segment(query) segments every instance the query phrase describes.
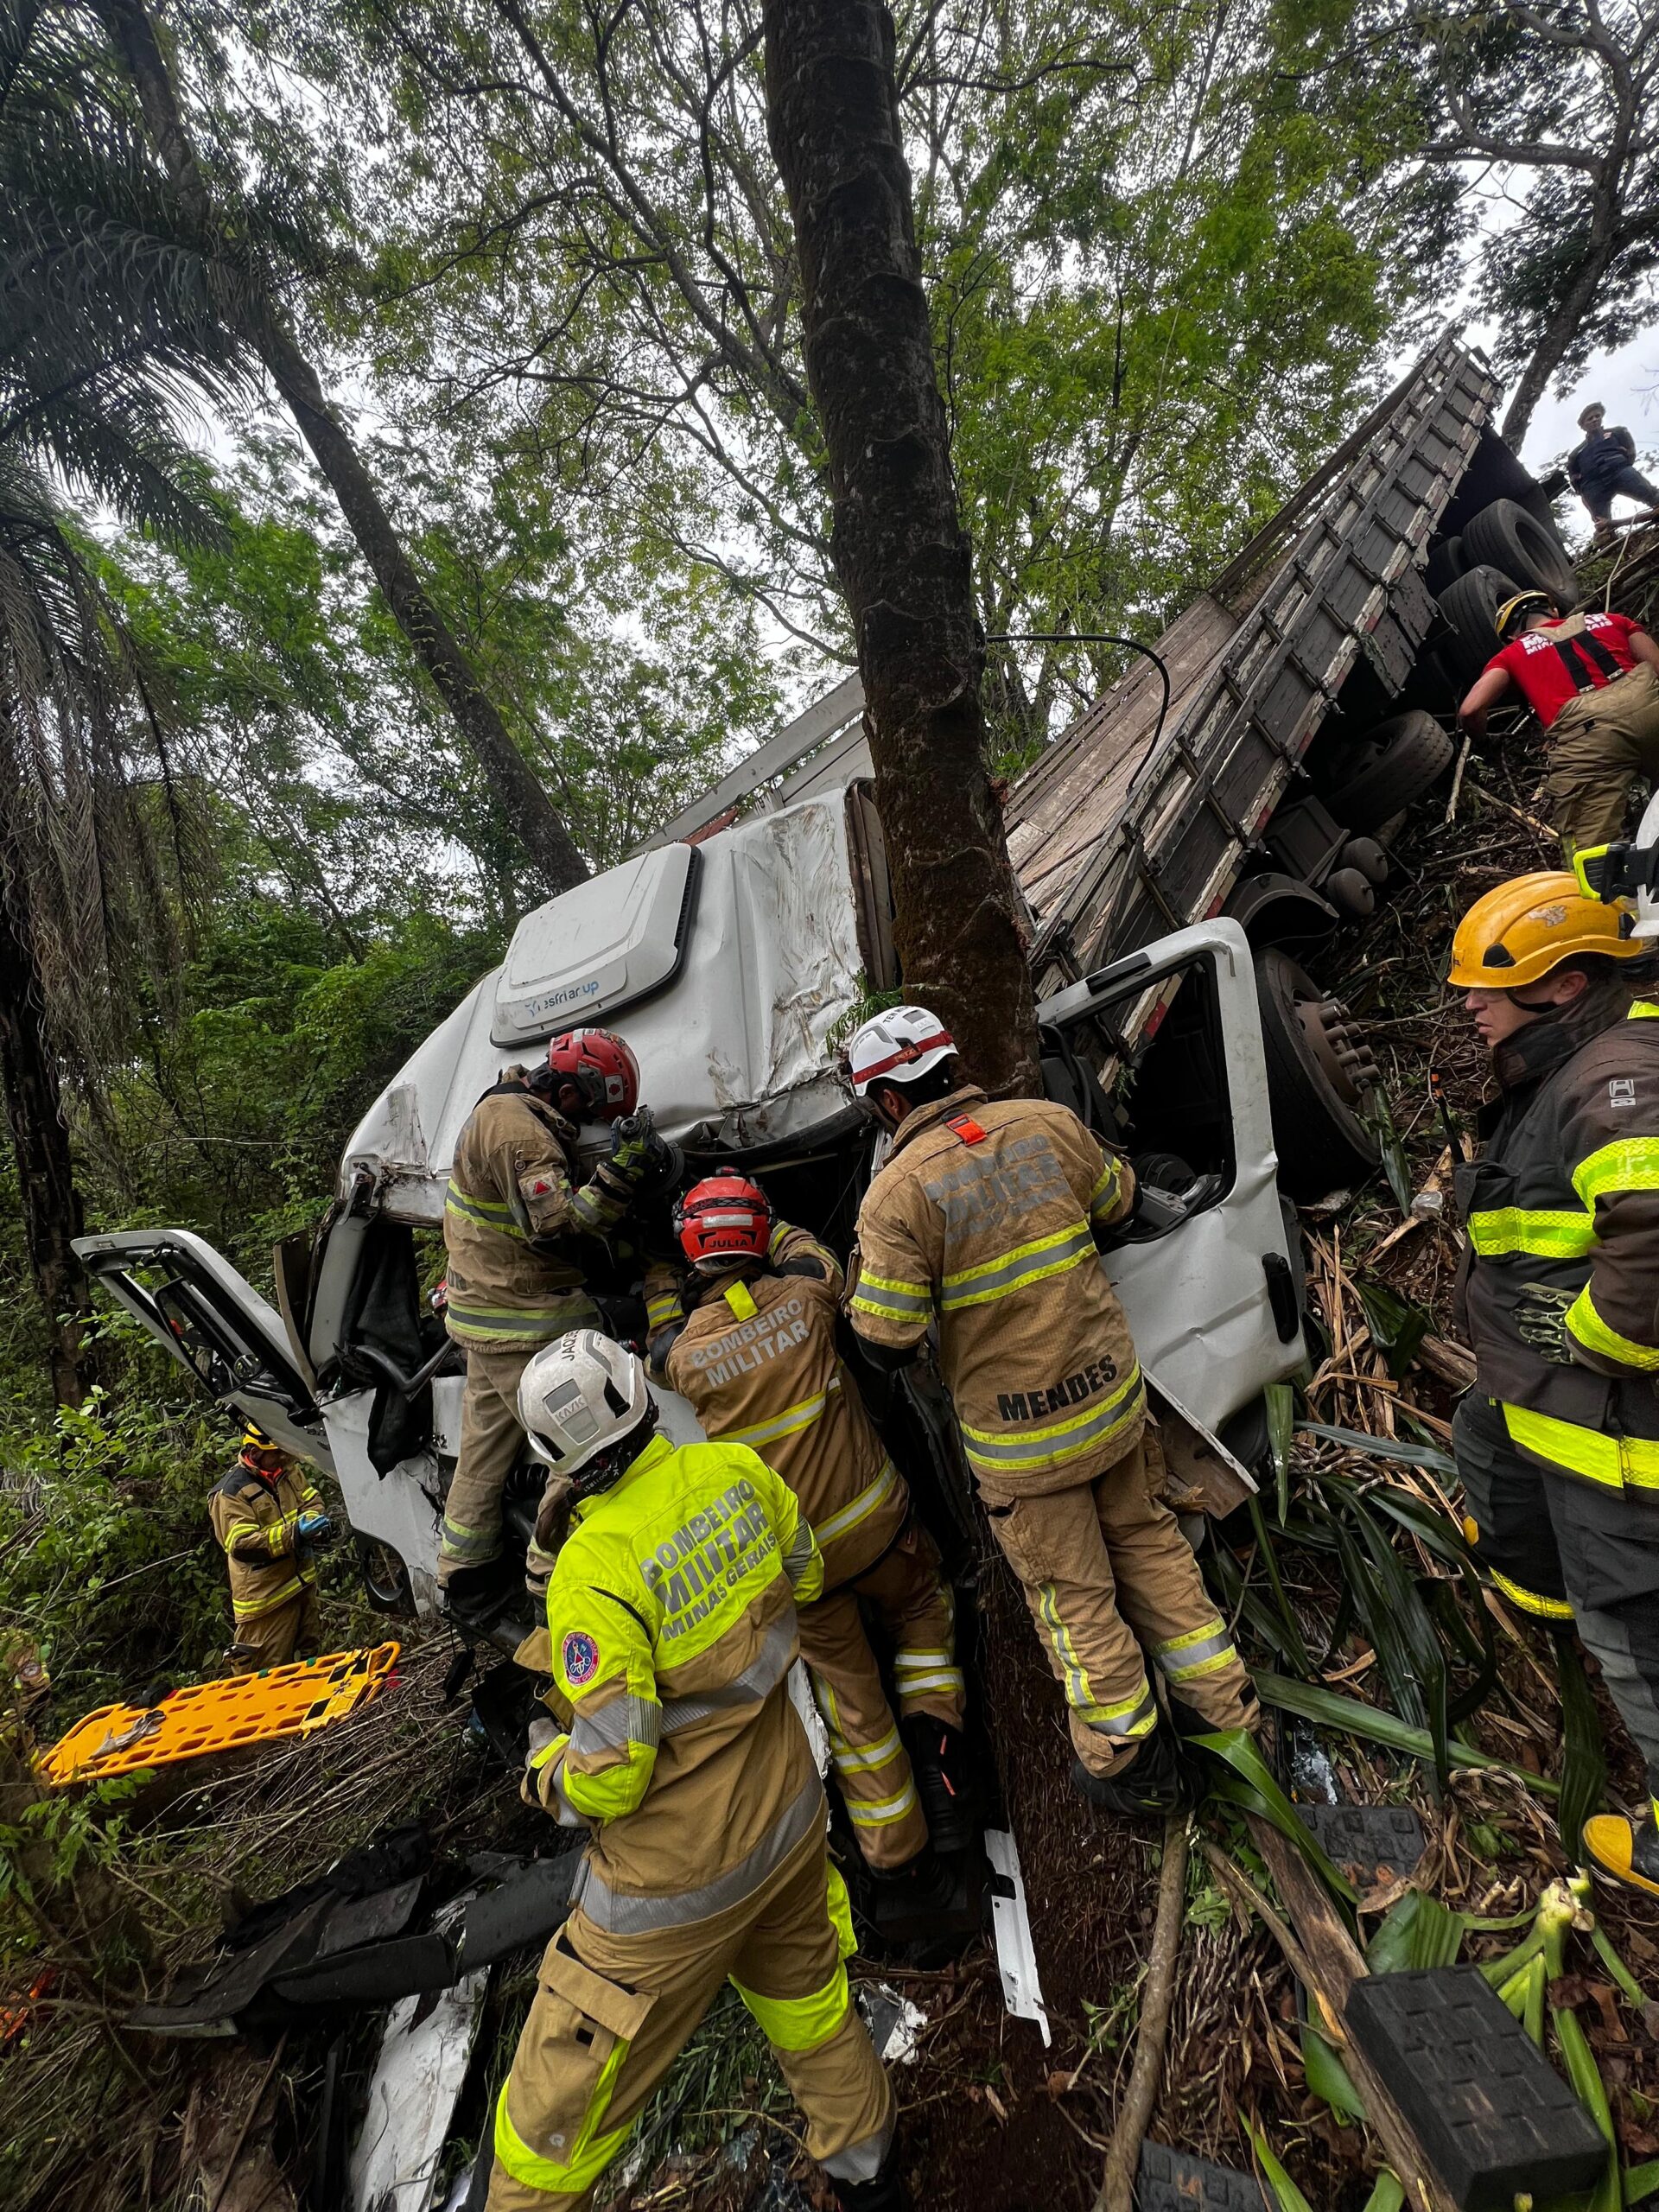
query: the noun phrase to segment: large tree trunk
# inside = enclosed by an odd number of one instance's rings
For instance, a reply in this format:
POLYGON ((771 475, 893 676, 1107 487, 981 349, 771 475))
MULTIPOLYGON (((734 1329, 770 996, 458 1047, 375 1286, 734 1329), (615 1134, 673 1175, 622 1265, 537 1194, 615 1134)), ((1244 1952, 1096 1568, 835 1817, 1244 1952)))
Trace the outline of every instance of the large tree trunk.
POLYGON ((56 1061, 45 1026, 44 997, 29 921, 25 886, 15 856, 0 849, 0 1066, 29 1257, 48 1332, 50 1370, 54 1396, 60 1405, 79 1406, 92 1380, 80 1325, 88 1311, 86 1279, 70 1242, 84 1227, 56 1061))
POLYGON ((1504 416, 1500 435, 1512 451, 1520 453, 1533 415, 1594 302, 1613 254, 1613 241, 1604 223, 1599 220, 1588 245, 1586 254, 1520 378, 1504 416))
MULTIPOLYGON (((297 344, 277 302, 261 289, 246 299, 238 317, 241 334, 263 360, 326 479, 392 613, 447 704, 464 740, 480 765, 498 810, 550 892, 562 892, 585 880, 589 872, 550 798, 517 747, 443 617, 427 593, 348 432, 327 404, 319 378, 297 344)), ((168 64, 143 0, 100 0, 100 12, 139 95, 156 150, 204 237, 212 233, 211 198, 184 125, 168 64)))
POLYGON ((828 450, 834 515, 833 560, 854 620, 906 988, 944 1019, 975 1077, 997 1092, 1035 1091, 1039 1074, 1024 921, 989 775, 980 687, 984 651, 972 595, 969 542, 962 530, 914 232, 911 188, 898 116, 893 18, 878 0, 764 0, 769 137, 791 206, 801 266, 805 361, 828 450))

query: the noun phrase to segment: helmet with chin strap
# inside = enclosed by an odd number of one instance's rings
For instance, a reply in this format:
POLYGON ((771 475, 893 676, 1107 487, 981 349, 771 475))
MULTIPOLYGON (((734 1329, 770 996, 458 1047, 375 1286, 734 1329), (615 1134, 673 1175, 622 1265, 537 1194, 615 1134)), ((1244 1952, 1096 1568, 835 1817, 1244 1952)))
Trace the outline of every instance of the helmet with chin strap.
POLYGON ((773 1224, 772 1209, 764 1192, 755 1183, 736 1174, 709 1177, 695 1185, 675 1206, 672 1224, 686 1257, 700 1273, 715 1273, 766 1255, 773 1224))
POLYGON ((555 1472, 568 1476, 579 1499, 611 1488, 642 1447, 656 1421, 657 1409, 647 1387, 644 1365, 632 1351, 594 1330, 578 1330, 558 1338, 537 1352, 524 1370, 518 1389, 518 1413, 536 1453, 555 1472))
POLYGON ((632 1051, 622 1039, 607 1030, 591 1027, 555 1035, 548 1047, 547 1065, 556 1103, 565 1085, 573 1087, 580 1102, 580 1111, 591 1119, 609 1122, 633 1114, 639 1097, 639 1068, 632 1051))
POLYGON ((904 1084, 916 1081, 957 1053, 956 1042, 936 1015, 916 1005, 904 1005, 890 1008, 866 1021, 854 1035, 847 1053, 846 1073, 854 1096, 866 1097, 873 1082, 904 1084))

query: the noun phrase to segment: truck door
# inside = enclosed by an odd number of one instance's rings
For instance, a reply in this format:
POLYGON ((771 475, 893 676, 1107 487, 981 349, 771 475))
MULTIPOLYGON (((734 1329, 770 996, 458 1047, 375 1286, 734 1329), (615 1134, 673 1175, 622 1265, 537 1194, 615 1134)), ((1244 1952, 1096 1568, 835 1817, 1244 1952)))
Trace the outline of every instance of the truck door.
POLYGON ((1145 1181, 1179 1189, 1190 1173, 1194 1211, 1175 1228, 1149 1242, 1122 1244, 1103 1260, 1126 1311, 1144 1370, 1212 1432, 1257 1397, 1266 1384, 1293 1373, 1304 1360, 1299 1292, 1277 1182, 1262 1031, 1249 944, 1238 924, 1222 918, 1179 931, 1065 988, 1039 1005, 1039 1020, 1079 1058, 1106 1057, 1120 1142, 1146 1167, 1145 1181), (1121 1033, 1140 1037, 1139 1049, 1123 1048, 1121 1033))
POLYGON ((334 1464, 310 1383, 292 1353, 281 1315, 201 1237, 181 1230, 146 1230, 78 1238, 73 1248, 87 1269, 220 1406, 232 1409, 283 1447, 333 1472, 334 1464))

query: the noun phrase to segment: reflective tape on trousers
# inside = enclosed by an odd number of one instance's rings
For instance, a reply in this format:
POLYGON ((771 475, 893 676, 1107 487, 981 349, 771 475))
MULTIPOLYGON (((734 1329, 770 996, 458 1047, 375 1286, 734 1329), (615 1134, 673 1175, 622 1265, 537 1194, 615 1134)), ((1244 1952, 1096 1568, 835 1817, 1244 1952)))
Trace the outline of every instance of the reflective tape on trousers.
POLYGON ((1508 1433, 1515 1443, 1564 1471, 1575 1474, 1610 1488, 1633 1488, 1659 1494, 1659 1441, 1610 1435, 1505 1402, 1502 1408, 1508 1433))
POLYGON ((585 1859, 573 1887, 572 1902, 595 1926, 615 1935, 643 1934, 700 1922, 742 1904, 777 1872, 792 1851, 823 1824, 825 1808, 822 1786, 815 1778, 781 1815, 766 1836, 737 1864, 708 1883, 679 1893, 641 1895, 613 1891, 591 1859, 585 1859))

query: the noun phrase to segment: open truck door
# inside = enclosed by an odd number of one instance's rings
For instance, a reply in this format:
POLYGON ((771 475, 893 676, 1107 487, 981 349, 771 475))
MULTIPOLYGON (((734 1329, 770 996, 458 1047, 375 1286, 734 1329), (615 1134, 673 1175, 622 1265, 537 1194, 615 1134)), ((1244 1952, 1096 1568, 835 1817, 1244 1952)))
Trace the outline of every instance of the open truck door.
POLYGON ((1300 1287, 1277 1179, 1262 1027, 1250 945, 1237 923, 1221 918, 1179 931, 1055 994, 1039 1004, 1050 1091, 1084 1111, 1066 1092, 1068 1071, 1102 1135, 1126 1147, 1143 1183, 1180 1194, 1192 1208, 1170 1228, 1113 1249, 1103 1261, 1125 1308, 1144 1371, 1190 1421, 1216 1435, 1260 1401, 1265 1384, 1292 1374, 1303 1361, 1300 1287), (1084 1062, 1104 1060, 1106 1090, 1093 1080, 1084 1062), (1133 1052, 1122 1043, 1126 1033, 1141 1039, 1133 1052))
POLYGON ((90 1272, 219 1405, 233 1410, 283 1448, 333 1472, 334 1463, 311 1380, 296 1355, 280 1314, 202 1238, 182 1230, 143 1230, 75 1239, 74 1250, 90 1272))

